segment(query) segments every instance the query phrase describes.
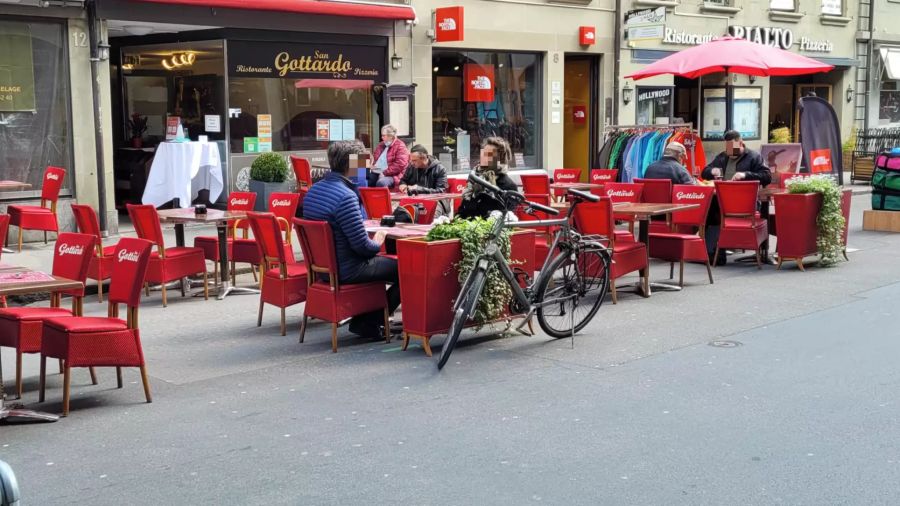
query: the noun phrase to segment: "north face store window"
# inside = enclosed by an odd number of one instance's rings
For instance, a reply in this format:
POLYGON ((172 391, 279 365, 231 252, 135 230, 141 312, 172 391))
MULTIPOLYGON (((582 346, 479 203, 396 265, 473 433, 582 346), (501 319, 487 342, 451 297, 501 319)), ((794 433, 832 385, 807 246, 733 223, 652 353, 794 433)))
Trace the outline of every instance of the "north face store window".
POLYGON ((540 166, 540 96, 537 84, 540 73, 539 54, 520 53, 465 51, 433 51, 433 90, 434 154, 453 172, 468 171, 478 159, 479 146, 484 137, 501 136, 509 142, 514 154, 510 168, 532 168, 540 166))

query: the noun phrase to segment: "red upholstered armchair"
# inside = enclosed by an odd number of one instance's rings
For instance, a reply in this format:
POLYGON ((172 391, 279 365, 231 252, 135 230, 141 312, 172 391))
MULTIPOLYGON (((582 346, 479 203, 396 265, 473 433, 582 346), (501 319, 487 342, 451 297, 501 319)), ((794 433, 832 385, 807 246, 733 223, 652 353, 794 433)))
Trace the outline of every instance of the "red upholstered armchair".
MULTIPOLYGON (((307 266, 303 263, 298 263, 286 257, 286 248, 282 238, 281 225, 282 219, 271 213, 251 213, 247 216, 261 252, 262 270, 260 300, 257 325, 261 327, 264 304, 272 304, 281 309, 281 335, 286 335, 286 319, 285 308, 305 301, 307 297, 307 266)), ((290 239, 290 228, 287 232, 288 242, 290 239)))
POLYGON ((23 239, 23 230, 44 230, 44 241, 46 245, 48 231, 58 232, 58 223, 56 209, 60 191, 66 172, 64 168, 49 166, 44 172, 40 206, 9 205, 8 212, 11 218, 10 223, 18 227, 18 251, 21 252, 23 239))
POLYGON ((166 283, 180 280, 182 295, 186 296, 187 288, 183 279, 189 275, 202 274, 204 290, 204 296, 208 301, 208 280, 203 250, 195 247, 176 247, 166 248, 158 214, 156 208, 151 205, 134 205, 128 204, 127 208, 138 237, 149 241, 155 245, 157 250, 151 253, 145 281, 149 283, 157 283, 161 284, 163 308, 167 306, 166 283))
POLYGON ((583 234, 598 235, 606 236, 610 242, 609 246, 612 251, 612 264, 610 274, 610 285, 613 303, 617 304, 617 293, 615 280, 635 271, 639 271, 642 282, 642 292, 646 295, 648 291, 648 263, 646 245, 633 240, 627 241, 618 240, 615 233, 613 208, 611 199, 607 197, 601 197, 600 201, 595 203, 581 203, 575 208, 574 221, 576 229, 583 234))
MULTIPOLYGON (((575 183, 581 181, 581 174, 582 170, 579 168, 558 168, 553 171, 553 183, 575 183)), ((567 191, 563 189, 554 190, 554 195, 556 199, 560 200, 564 198, 567 191)))
MULTIPOLYGON (((211 260, 214 264, 214 282, 218 283, 219 252, 218 243, 218 237, 214 236, 199 236, 194 238, 194 247, 202 249, 204 253, 205 260, 211 260)), ((253 210, 257 196, 255 192, 231 192, 228 197, 227 210, 233 212, 244 212, 253 210)), ((228 244, 229 258, 233 258, 232 247, 233 240, 236 236, 239 229, 242 233, 243 240, 248 238, 249 223, 245 220, 232 220, 228 225, 230 230, 228 240, 228 244)))
MULTIPOLYGON (((539 229, 535 229, 536 234, 535 239, 535 268, 538 269, 542 268, 546 259, 549 254, 549 249, 553 239, 553 233, 556 231, 551 227, 543 227, 539 229)), ((520 221, 529 221, 555 219, 543 212, 536 211, 532 214, 525 213, 525 205, 520 205, 515 212, 520 221)), ((525 194, 525 200, 550 207, 551 205, 550 196, 546 194, 525 194)))
MULTIPOLYGON (((83 287, 76 290, 56 292, 51 295, 50 307, 17 307, 0 309, 0 347, 11 347, 16 349, 16 387, 17 399, 22 397, 22 355, 26 353, 37 353, 41 351, 41 334, 44 320, 55 317, 71 317, 82 313, 84 291, 83 287), (72 296, 72 311, 60 307, 61 299, 64 295, 72 296)), ((86 278, 90 261, 93 256, 96 239, 91 235, 71 233, 61 233, 58 238, 55 245, 52 270, 53 275, 84 282, 86 278)), ((91 370, 92 379, 96 385, 96 378, 91 370)))
POLYGON ((737 249, 752 250, 756 252, 756 261, 758 269, 762 268, 760 256, 760 246, 768 237, 768 231, 767 222, 759 217, 757 209, 759 181, 716 181, 715 185, 721 216, 721 228, 716 250, 716 259, 721 249, 737 249))
MULTIPOLYGON (((636 183, 605 183, 603 189, 603 194, 610 199, 613 204, 622 202, 629 203, 639 203, 642 201, 643 185, 636 183)), ((629 227, 628 231, 616 230, 616 239, 623 241, 634 241, 634 218, 631 214, 614 214, 614 220, 627 222, 629 227)))
POLYGON ((590 183, 595 184, 602 184, 613 183, 617 181, 618 169, 593 169, 590 173, 590 183))
POLYGON ((87 279, 96 280, 98 289, 98 300, 103 303, 103 289, 104 281, 110 278, 113 260, 112 255, 115 249, 114 245, 104 247, 97 214, 93 208, 87 205, 79 204, 71 205, 78 229, 81 233, 91 235, 96 238, 96 246, 87 273, 87 279))
POLYGON ((550 181, 548 176, 544 174, 529 174, 529 175, 520 175, 523 193, 525 194, 538 195, 536 194, 550 195, 550 181))
MULTIPOLYGON (((5 246, 6 238, 10 221, 10 216, 7 214, 0 214, 0 247, 5 246)), ((7 303, 6 296, 0 296, 0 307, 6 307, 7 303)), ((0 254, 2 254, 2 248, 0 248, 0 254)))
MULTIPOLYGON (((285 234, 283 242, 285 260, 289 263, 295 262, 291 241, 291 232, 290 220, 294 218, 300 201, 300 195, 296 193, 276 192, 269 195, 268 210, 276 217, 281 230, 285 234)), ((243 220, 236 220, 233 233, 235 237, 232 242, 231 258, 232 283, 236 285, 236 262, 248 263, 254 266, 259 265, 262 272, 263 267, 261 247, 258 243, 256 238, 237 238, 237 227, 248 224, 243 220)), ((253 269, 254 280, 257 274, 253 269)))
POLYGON ((363 207, 368 218, 378 220, 387 215, 392 215, 393 211, 393 207, 391 203, 391 193, 388 188, 380 187, 364 187, 359 189, 363 207))
POLYGON ((700 204, 698 208, 673 213, 671 224, 676 229, 684 227, 698 230, 698 234, 687 234, 674 232, 650 233, 649 238, 650 257, 670 262, 670 278, 673 277, 674 263, 680 263, 679 277, 679 286, 683 287, 684 269, 685 262, 697 262, 706 264, 710 285, 714 282, 704 238, 705 232, 705 225, 714 192, 712 187, 688 185, 674 185, 672 195, 672 203, 681 204, 700 204))
POLYGON ((339 280, 338 267, 331 227, 328 222, 295 219, 293 223, 299 238, 304 258, 309 269, 307 298, 300 334, 300 342, 303 342, 309 318, 317 318, 332 323, 332 352, 338 352, 337 332, 338 322, 351 317, 383 309, 384 315, 385 339, 390 342, 390 327, 385 283, 377 282, 354 284, 341 284, 339 280))
POLYGON ((313 183, 311 172, 311 166, 308 160, 304 158, 295 155, 291 155, 290 160, 297 184, 297 192, 300 196, 299 200, 301 207, 303 199, 313 183))
POLYGON ((69 411, 70 370, 74 367, 116 367, 118 388, 123 388, 122 367, 139 367, 147 403, 152 401, 138 327, 138 311, 141 288, 150 262, 152 243, 146 240, 126 237, 121 239, 116 247, 115 258, 108 297, 108 317, 85 317, 53 318, 46 320, 43 328, 41 348, 40 401, 45 401, 46 358, 57 358, 63 361, 64 376, 63 393, 63 416, 67 416, 69 411), (119 304, 127 305, 127 320, 119 320, 119 304))
MULTIPOLYGON (((652 179, 634 178, 634 183, 642 184, 643 188, 641 196, 641 202, 646 203, 672 203, 672 190, 673 184, 670 179, 652 179)), ((661 219, 651 220, 649 231, 651 233, 657 232, 662 233, 668 232, 671 228, 665 218, 659 217, 661 219)))
POLYGON ((411 214, 414 216, 418 216, 417 223, 422 224, 431 224, 434 220, 435 215, 439 201, 431 199, 425 199, 413 197, 403 197, 399 202, 399 206, 408 206, 416 208, 419 212, 411 214))

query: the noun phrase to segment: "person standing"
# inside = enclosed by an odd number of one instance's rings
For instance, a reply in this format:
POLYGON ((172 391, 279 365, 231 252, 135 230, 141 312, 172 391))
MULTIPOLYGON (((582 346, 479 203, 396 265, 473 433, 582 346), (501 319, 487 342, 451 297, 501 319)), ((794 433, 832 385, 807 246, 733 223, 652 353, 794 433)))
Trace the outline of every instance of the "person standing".
MULTIPOLYGON (((448 184, 446 170, 441 163, 431 156, 425 147, 417 144, 410 149, 410 164, 400 182, 399 190, 411 196, 425 194, 446 193, 448 184)), ((440 200, 435 217, 448 214, 450 210, 447 200, 440 200)))
POLYGON ((388 124, 381 128, 381 140, 374 152, 374 161, 372 175, 370 179, 370 186, 385 187, 392 189, 399 185, 401 178, 406 170, 409 163, 409 152, 405 143, 397 138, 397 129, 392 125, 388 124))
POLYGON ((643 175, 647 179, 669 179, 675 184, 694 184, 694 179, 687 170, 684 165, 686 157, 686 148, 680 142, 671 142, 664 149, 662 158, 650 164, 643 175))

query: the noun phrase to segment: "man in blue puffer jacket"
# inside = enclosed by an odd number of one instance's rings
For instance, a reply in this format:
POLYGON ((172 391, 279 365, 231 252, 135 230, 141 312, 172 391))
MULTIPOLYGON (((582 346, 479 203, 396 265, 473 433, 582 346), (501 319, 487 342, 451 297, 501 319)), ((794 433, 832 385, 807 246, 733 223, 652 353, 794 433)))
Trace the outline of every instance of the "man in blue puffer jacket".
MULTIPOLYGON (((331 226, 335 245, 336 258, 338 262, 340 284, 350 284, 382 281, 392 286, 386 291, 391 314, 400 304, 398 268, 396 260, 378 255, 384 240, 384 233, 380 231, 371 240, 364 228, 361 200, 357 186, 347 178, 350 155, 366 153, 366 148, 358 141, 342 141, 330 144, 327 154, 331 171, 320 181, 313 185, 304 199, 303 218, 309 220, 328 221, 331 226)), ((373 339, 382 337, 383 315, 380 310, 353 318, 348 329, 355 334, 373 339)))

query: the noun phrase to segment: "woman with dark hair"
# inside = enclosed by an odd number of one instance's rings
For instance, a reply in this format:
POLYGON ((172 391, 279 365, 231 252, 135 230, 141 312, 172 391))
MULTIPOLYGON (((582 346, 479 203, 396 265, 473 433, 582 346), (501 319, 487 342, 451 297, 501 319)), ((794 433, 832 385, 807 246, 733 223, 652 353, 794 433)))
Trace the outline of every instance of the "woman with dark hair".
MULTIPOLYGON (((516 184, 507 174, 508 163, 512 156, 511 148, 506 140, 500 137, 489 137, 482 141, 479 165, 476 169, 476 173, 482 178, 504 190, 515 191, 519 188, 516 184)), ((463 193, 462 202, 457 212, 457 216, 464 218, 482 217, 487 218, 492 211, 505 211, 501 203, 487 194, 480 185, 474 184, 470 181, 463 193)))

